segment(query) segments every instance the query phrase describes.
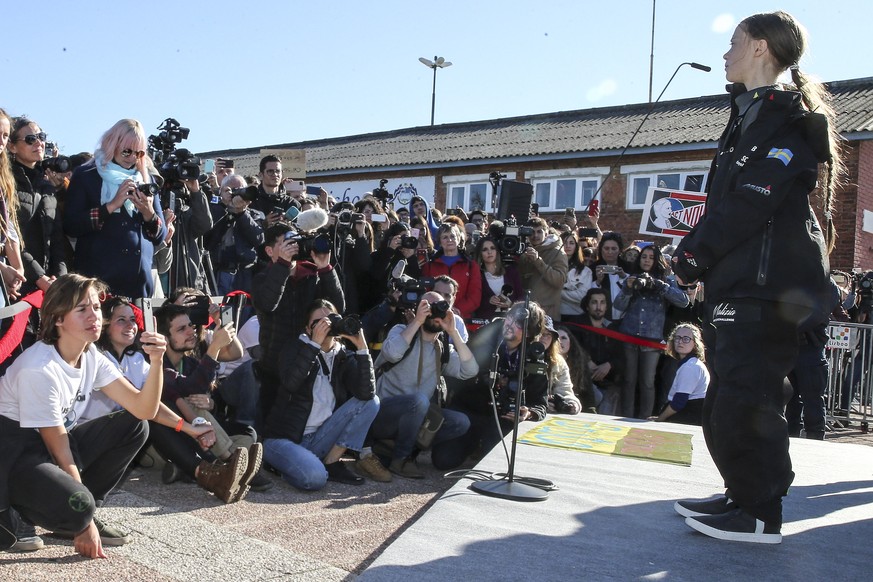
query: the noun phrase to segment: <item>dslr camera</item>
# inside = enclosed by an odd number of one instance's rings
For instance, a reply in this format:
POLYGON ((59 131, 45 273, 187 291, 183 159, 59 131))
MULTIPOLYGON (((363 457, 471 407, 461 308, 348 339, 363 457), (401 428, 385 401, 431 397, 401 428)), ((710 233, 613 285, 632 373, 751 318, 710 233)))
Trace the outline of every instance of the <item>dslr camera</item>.
POLYGON ((298 243, 298 253, 294 255, 293 260, 305 259, 310 257, 313 253, 318 254, 323 254, 331 251, 331 241, 330 236, 324 233, 317 234, 301 234, 290 230, 285 236, 285 240, 292 240, 298 243))
POLYGON ((652 289, 654 286, 654 281, 652 277, 647 273, 642 273, 637 275, 631 285, 631 289, 641 291, 648 289, 652 289))
POLYGON ((342 335, 355 336, 360 332, 362 326, 359 317, 353 314, 344 317, 336 313, 331 313, 327 316, 331 324, 328 335, 333 336, 338 336, 342 335))

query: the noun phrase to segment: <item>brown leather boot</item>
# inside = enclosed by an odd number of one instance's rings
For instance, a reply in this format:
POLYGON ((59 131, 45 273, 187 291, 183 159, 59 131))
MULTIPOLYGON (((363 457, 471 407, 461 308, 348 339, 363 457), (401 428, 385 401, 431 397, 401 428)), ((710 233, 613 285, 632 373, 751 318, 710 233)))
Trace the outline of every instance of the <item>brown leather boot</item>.
POLYGON ((225 503, 231 503, 235 501, 241 486, 241 481, 248 466, 248 451, 244 448, 238 447, 226 462, 214 462, 202 461, 198 468, 197 475, 197 484, 211 492, 225 503))

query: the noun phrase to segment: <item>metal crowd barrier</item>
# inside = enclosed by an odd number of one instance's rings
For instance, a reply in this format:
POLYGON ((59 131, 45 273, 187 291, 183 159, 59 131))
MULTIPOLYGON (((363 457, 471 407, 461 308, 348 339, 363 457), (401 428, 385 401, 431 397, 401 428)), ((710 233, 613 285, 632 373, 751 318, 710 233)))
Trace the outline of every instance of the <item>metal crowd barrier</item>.
POLYGON ((859 423, 863 431, 867 433, 873 394, 873 325, 853 323, 831 322, 828 331, 830 338, 827 351, 829 366, 827 397, 827 416, 829 422, 842 424, 859 423))

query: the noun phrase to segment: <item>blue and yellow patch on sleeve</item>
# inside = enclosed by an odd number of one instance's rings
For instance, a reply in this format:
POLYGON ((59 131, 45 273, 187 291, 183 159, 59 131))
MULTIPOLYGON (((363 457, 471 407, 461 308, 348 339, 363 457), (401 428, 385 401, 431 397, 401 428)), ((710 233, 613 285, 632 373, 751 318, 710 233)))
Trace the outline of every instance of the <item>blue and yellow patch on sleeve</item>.
POLYGON ((776 159, 780 161, 786 166, 788 165, 793 157, 793 153, 790 149, 782 148, 777 148, 773 147, 768 153, 767 158, 772 158, 776 159))

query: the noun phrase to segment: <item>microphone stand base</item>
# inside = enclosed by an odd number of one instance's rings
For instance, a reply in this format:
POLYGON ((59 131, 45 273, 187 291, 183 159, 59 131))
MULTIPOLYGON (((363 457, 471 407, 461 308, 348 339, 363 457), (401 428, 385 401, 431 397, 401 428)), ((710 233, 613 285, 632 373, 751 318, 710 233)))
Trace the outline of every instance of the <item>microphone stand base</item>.
POLYGON ((545 501, 548 497, 548 492, 538 488, 522 483, 502 479, 498 480, 475 481, 469 487, 474 491, 483 495, 516 501, 545 501))

